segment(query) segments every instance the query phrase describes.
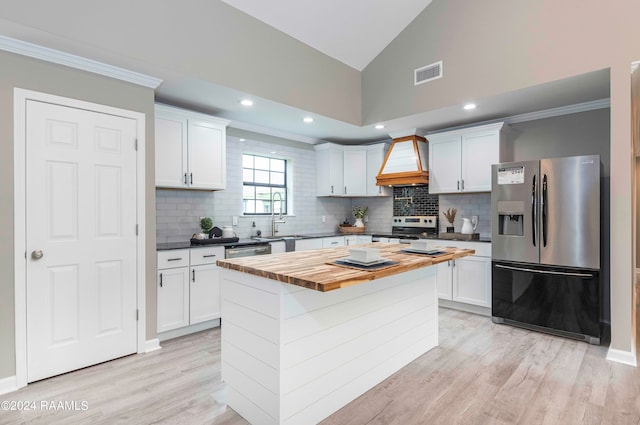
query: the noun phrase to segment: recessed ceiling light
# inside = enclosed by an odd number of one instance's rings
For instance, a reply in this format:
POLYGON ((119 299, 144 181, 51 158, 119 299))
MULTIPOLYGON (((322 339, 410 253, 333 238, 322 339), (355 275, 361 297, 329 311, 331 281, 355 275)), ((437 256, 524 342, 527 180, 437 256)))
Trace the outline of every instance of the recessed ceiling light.
POLYGON ((463 108, 466 110, 472 110, 476 108, 476 104, 470 103, 466 104, 465 104, 463 108))
POLYGON ((275 154, 278 152, 276 151, 270 151, 270 154, 275 154))
POLYGON ((380 130, 385 128, 384 124, 377 124, 376 126, 375 124, 375 129, 376 129, 380 130))
POLYGON ((248 99, 243 99, 240 101, 241 105, 248 107, 253 105, 254 104, 252 100, 248 99))
POLYGON ((240 142, 243 142, 247 139, 242 138, 239 139, 240 142))
POLYGON ((306 123, 310 123, 314 122, 314 119, 311 117, 306 117, 302 120, 306 123))

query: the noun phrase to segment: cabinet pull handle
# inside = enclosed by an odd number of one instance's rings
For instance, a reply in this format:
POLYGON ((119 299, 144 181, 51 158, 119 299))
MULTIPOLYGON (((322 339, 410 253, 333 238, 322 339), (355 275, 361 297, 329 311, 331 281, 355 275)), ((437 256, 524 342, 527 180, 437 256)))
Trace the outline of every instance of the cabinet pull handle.
POLYGON ((184 183, 186 186, 187 182, 187 173, 184 173, 184 183))
POLYGON ((347 194, 347 188, 345 185, 344 190, 344 194, 347 194))
POLYGON ((178 261, 183 259, 180 257, 178 258, 172 258, 166 260, 168 261, 178 261))
POLYGON ((160 286, 162 289, 163 285, 163 273, 160 273, 160 286))
POLYGON ((190 184, 193 184, 193 173, 190 173, 190 184))
POLYGON ((451 261, 449 259, 447 262, 448 267, 451 267, 451 263, 450 265, 451 261))
POLYGON ((203 258, 217 257, 216 256, 215 254, 210 254, 212 255, 203 255, 203 258))
POLYGON ((193 269, 192 272, 192 281, 195 282, 195 269, 193 269))
POLYGON ((334 192, 334 187, 335 186, 331 185, 331 194, 335 193, 334 192))
POLYGON ((460 190, 460 182, 458 179, 457 184, 457 190, 460 190))
POLYGON ((464 181, 462 178, 461 183, 461 190, 464 190, 464 181))
POLYGON ((456 265, 456 264, 455 260, 452 260, 452 267, 455 267, 456 265))

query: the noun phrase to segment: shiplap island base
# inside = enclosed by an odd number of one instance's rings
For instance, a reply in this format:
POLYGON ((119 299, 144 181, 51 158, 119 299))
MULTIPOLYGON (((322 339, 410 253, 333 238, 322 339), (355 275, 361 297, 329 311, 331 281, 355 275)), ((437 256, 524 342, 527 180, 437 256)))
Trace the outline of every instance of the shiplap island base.
POLYGON ((228 405, 252 424, 311 424, 319 422, 438 344, 436 269, 430 265, 473 254, 473 250, 449 249, 447 255, 435 258, 398 252, 407 245, 377 243, 369 246, 379 248, 383 257, 398 262, 397 266, 377 271, 362 271, 328 264, 337 259, 348 256, 348 248, 335 248, 220 261, 222 282, 222 379, 226 384, 228 405))

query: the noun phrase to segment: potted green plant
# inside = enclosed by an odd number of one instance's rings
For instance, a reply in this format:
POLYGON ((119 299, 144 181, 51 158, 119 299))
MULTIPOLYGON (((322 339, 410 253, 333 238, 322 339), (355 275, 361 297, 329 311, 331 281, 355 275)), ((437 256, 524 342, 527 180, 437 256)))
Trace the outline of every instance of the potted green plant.
POLYGON ((198 238, 203 239, 208 238, 208 234, 210 230, 211 230, 213 226, 213 222, 211 218, 207 217, 202 217, 200 220, 200 227, 202 231, 203 232, 198 235, 198 238))
POLYGON ((363 221, 363 220, 366 215, 368 211, 368 207, 366 207, 354 206, 352 210, 353 215, 355 219, 354 227, 365 227, 363 221))

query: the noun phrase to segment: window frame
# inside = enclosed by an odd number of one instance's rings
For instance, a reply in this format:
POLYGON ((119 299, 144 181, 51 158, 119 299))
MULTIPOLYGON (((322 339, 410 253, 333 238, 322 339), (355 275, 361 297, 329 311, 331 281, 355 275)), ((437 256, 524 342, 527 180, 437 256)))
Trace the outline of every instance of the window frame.
MULTIPOLYGON (((281 202, 280 207, 282 210, 282 215, 288 215, 290 201, 289 197, 288 174, 289 162, 287 159, 268 156, 264 154, 242 153, 242 172, 243 170, 242 186, 243 216, 270 216, 273 212, 247 212, 246 209, 244 187, 261 188, 268 188, 271 201, 275 189, 279 192, 284 192, 284 209, 281 202), (255 182, 255 171, 266 171, 269 173, 275 172, 283 174, 283 184, 263 183, 255 182), (255 158, 261 158, 269 160, 269 169, 256 168, 255 162, 255 158), (283 165, 283 171, 274 171, 271 167, 271 160, 282 161, 283 165), (244 180, 244 170, 252 170, 254 174, 254 182, 249 182, 244 180), (253 167, 249 168, 244 166, 244 156, 253 157, 253 167)), ((254 198, 249 199, 256 203, 261 200, 257 198, 254 191, 254 198)), ((254 208, 255 211, 255 203, 254 208)))

